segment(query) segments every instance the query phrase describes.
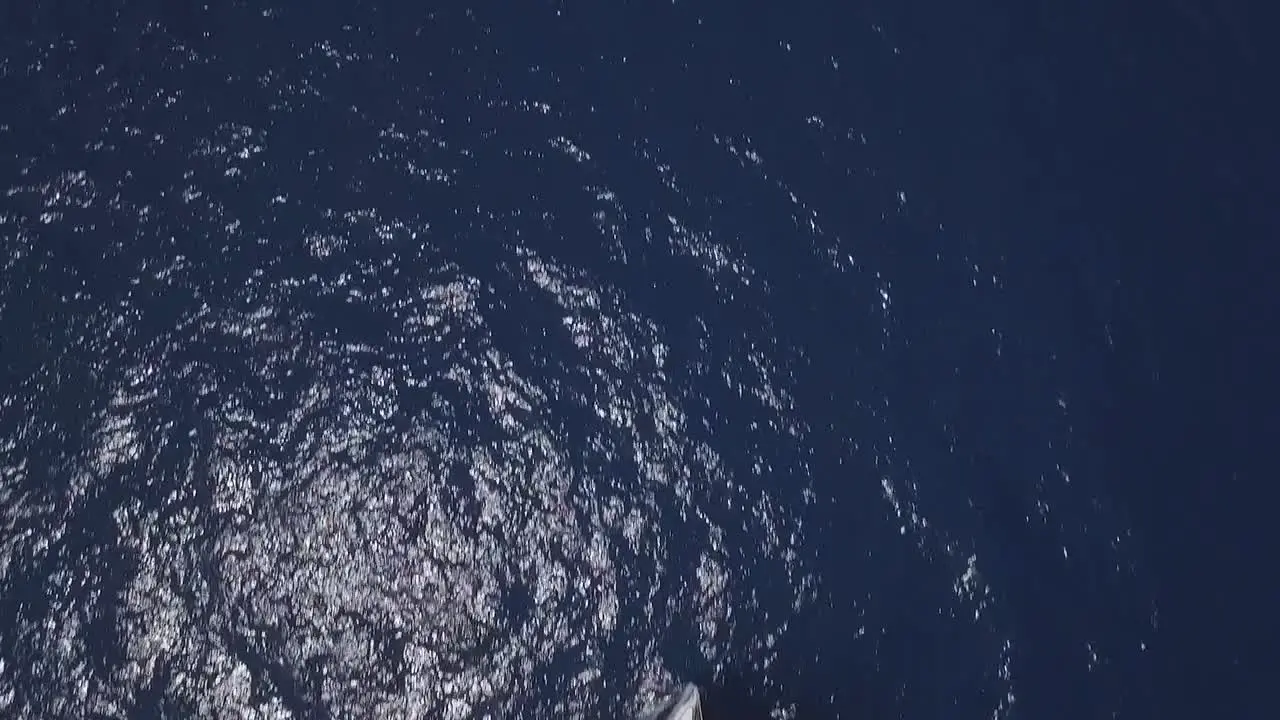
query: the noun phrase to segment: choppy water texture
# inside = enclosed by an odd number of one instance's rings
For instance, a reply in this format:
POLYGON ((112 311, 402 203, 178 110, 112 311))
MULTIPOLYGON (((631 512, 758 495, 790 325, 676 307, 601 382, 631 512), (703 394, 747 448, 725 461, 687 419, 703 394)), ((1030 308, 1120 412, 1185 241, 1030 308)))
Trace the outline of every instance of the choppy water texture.
POLYGON ((0 208, 0 316, 4 363, 0 420, 0 706, 9 717, 628 717, 660 688, 691 678, 774 717, 1020 717, 1039 707, 1070 707, 1100 718, 1122 706, 1126 669, 1141 658, 1140 634, 1112 632, 1122 616, 1153 632, 1124 523, 1095 483, 1072 416, 1081 372, 1061 307, 1012 312, 1003 255, 914 210, 909 176, 892 172, 891 131, 821 102, 768 101, 773 85, 752 86, 750 53, 767 53, 836 87, 883 83, 898 51, 880 27, 863 17, 834 55, 794 38, 732 35, 722 17, 676 6, 616 11, 608 22, 562 6, 469 12, 250 10, 67 13, 46 2, 8 24, 0 73, 6 97, 0 140, 8 165, 0 208))

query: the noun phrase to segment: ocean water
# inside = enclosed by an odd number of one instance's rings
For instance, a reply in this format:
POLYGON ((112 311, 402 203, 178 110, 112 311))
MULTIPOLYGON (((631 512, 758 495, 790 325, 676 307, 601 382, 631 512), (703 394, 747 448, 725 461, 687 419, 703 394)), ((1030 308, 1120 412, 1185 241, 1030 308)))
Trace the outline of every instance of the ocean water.
POLYGON ((466 5, 233 3, 37 4, 7 10, 0 66, 0 149, 7 164, 0 182, 0 709, 20 718, 631 718, 663 688, 694 680, 721 716, 775 718, 1120 718, 1151 699, 1147 647, 1160 632, 1160 610, 1127 504, 1104 479, 1109 384, 1101 370, 1121 350, 1157 369, 1123 314, 1114 260, 1085 228, 1019 203, 1017 144, 997 121, 1022 116, 997 89, 998 38, 987 17, 938 8, 925 35, 890 8, 672 3, 466 5), (950 52, 923 59, 927 41, 950 52))

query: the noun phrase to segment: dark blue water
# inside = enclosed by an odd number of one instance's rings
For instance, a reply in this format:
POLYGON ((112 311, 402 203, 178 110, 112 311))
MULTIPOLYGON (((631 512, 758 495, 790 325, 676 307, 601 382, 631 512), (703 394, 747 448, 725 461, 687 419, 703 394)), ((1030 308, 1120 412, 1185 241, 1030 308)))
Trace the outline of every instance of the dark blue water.
POLYGON ((1185 5, 1153 20, 1102 7, 685 3, 546 3, 426 10, 409 3, 76 5, 43 1, 3 9, 0 330, 0 706, 11 717, 506 718, 634 716, 656 693, 686 680, 704 685, 713 717, 979 718, 1259 716, 1269 580, 1261 580, 1265 468, 1249 460, 1274 433, 1271 386, 1237 387, 1278 355, 1264 318, 1275 305, 1257 238, 1279 230, 1262 208, 1276 144, 1246 82, 1263 64, 1246 15, 1185 5))

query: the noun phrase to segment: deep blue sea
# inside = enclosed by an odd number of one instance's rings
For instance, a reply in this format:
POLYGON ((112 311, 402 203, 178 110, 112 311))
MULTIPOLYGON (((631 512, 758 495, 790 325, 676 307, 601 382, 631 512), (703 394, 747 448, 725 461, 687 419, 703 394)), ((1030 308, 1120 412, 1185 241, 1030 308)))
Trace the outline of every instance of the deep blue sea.
POLYGON ((679 682, 699 682, 714 718, 1264 718, 1260 669, 1273 652, 1270 516, 1276 388, 1262 373, 1280 360, 1270 322, 1276 303, 1275 134, 1259 92, 1266 49, 1249 14, 1190 0, 1149 17, 1109 3, 760 2, 8 2, 0 15, 0 716, 19 718, 630 718, 679 682))

